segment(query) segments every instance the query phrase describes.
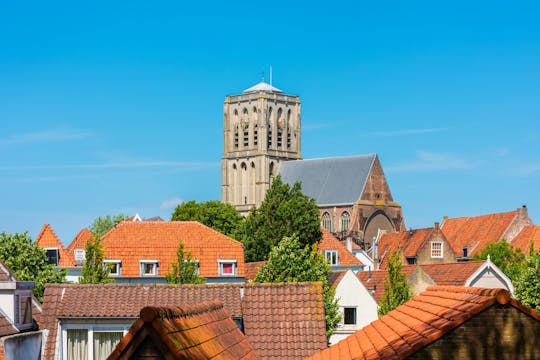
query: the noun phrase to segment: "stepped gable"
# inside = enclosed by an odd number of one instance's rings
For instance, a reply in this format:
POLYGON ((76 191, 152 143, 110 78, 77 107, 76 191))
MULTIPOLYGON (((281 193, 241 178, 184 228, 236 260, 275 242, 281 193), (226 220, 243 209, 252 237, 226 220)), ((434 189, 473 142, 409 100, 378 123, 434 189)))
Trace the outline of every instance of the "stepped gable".
POLYGON ((38 235, 35 240, 35 242, 39 247, 43 249, 50 248, 57 248, 59 253, 59 261, 58 266, 63 267, 70 267, 75 265, 74 256, 68 252, 52 228, 49 224, 44 224, 38 235))
POLYGON ((222 303, 218 301, 213 301, 179 307, 146 307, 141 310, 139 318, 131 327, 107 360, 125 359, 141 356, 149 356, 149 352, 155 357, 168 355, 175 359, 183 359, 204 360, 208 359, 239 360, 258 359, 257 354, 224 308, 222 303))

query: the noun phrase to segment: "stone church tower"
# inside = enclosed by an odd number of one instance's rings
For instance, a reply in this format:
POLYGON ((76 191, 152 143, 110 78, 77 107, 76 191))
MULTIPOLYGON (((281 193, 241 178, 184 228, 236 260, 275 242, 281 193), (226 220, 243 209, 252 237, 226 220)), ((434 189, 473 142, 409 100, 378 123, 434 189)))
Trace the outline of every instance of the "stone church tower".
POLYGON ((252 208, 260 205, 271 183, 271 179, 275 176, 281 162, 301 159, 300 147, 301 125, 300 115, 301 109, 299 97, 285 94, 280 90, 267 83, 263 81, 238 95, 226 96, 224 103, 224 155, 222 159, 222 202, 234 205, 245 216, 252 208))

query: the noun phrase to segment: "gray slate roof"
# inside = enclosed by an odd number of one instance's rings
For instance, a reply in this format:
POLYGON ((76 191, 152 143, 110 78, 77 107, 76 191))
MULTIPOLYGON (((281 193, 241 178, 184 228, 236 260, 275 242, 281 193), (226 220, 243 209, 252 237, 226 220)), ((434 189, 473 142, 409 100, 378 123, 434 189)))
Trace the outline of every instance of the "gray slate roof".
POLYGON ((314 198, 318 206, 331 205, 339 205, 354 204, 361 196, 363 192, 374 162, 376 158, 376 154, 328 158, 288 161, 284 162, 280 165, 279 172, 283 182, 292 186, 296 181, 300 181, 302 185, 302 191, 307 195, 314 198))

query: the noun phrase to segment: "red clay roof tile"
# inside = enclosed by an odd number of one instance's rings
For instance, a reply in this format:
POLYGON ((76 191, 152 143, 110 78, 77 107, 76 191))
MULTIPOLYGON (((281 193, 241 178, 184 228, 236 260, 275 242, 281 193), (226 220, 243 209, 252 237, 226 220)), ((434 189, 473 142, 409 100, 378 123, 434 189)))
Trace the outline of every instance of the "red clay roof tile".
POLYGON ((540 250, 540 226, 536 225, 531 225, 523 228, 517 236, 513 239, 511 243, 515 248, 519 248, 524 254, 528 254, 532 243, 535 252, 540 250))
POLYGON ((58 266, 64 267, 68 267, 73 266, 74 262, 74 256, 67 251, 57 236, 52 228, 49 224, 44 224, 37 237, 36 238, 35 242, 39 247, 43 249, 50 248, 57 248, 59 253, 59 261, 58 266))
POLYGON ((321 240, 318 245, 318 251, 324 254, 325 250, 338 250, 338 259, 340 267, 344 266, 355 267, 362 267, 363 265, 360 260, 353 255, 344 245, 327 230, 324 228, 320 228, 323 235, 321 240))

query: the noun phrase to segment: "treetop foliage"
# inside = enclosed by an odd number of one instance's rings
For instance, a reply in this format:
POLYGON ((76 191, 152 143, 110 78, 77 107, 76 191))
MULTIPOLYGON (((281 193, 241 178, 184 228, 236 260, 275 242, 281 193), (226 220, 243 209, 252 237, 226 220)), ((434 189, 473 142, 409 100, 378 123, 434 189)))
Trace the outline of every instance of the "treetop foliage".
POLYGON ((226 204, 216 200, 199 203, 192 201, 185 202, 177 206, 171 218, 172 221, 197 221, 228 236, 233 236, 242 222, 243 222, 243 218, 231 204, 226 204))
POLYGON ((113 228, 116 224, 129 218, 129 217, 121 213, 113 216, 112 215, 108 215, 101 217, 96 218, 93 222, 89 227, 89 228, 92 233, 100 238, 113 228))
POLYGON ((237 239, 241 239, 245 247, 245 258, 248 262, 265 260, 273 246, 279 242, 285 237, 296 235, 301 245, 309 245, 317 243, 322 237, 320 226, 319 212, 314 199, 302 193, 300 182, 295 183, 292 187, 285 183, 277 176, 266 193, 265 197, 259 208, 252 209, 244 223, 239 229, 237 239))
POLYGON ((191 257, 191 252, 184 252, 184 244, 185 243, 181 242, 177 250, 177 261, 172 264, 172 269, 166 274, 165 278, 167 283, 174 284, 200 284, 205 283, 205 279, 198 274, 198 262, 191 257))
POLYGON ((34 296, 42 302, 44 289, 46 283, 61 283, 65 281, 65 277, 67 273, 67 269, 60 269, 56 270, 54 264, 49 264, 47 258, 46 251, 40 248, 37 244, 33 242, 27 231, 21 234, 17 233, 9 234, 1 231, 0 236, 0 258, 10 269, 20 281, 33 281, 35 284, 33 291, 34 296))
POLYGON ((105 266, 103 260, 104 254, 104 250, 101 242, 101 238, 95 234, 87 242, 85 248, 85 256, 86 258, 82 268, 82 276, 79 280, 79 283, 86 284, 111 283, 113 280, 109 278, 110 267, 105 266))
POLYGON ((525 264, 525 256, 520 249, 514 247, 504 239, 497 242, 490 244, 482 251, 478 254, 474 256, 473 260, 486 260, 489 255, 491 261, 504 273, 512 280, 517 279, 521 270, 525 264))
POLYGON ((527 258, 524 266, 514 282, 513 283, 515 288, 514 294, 515 298, 525 305, 534 309, 540 312, 540 251, 534 252, 527 258))
POLYGON ((327 339, 331 336, 338 324, 341 318, 337 301, 334 296, 336 290, 329 286, 327 280, 329 270, 329 266, 321 254, 318 253, 316 244, 301 244, 297 236, 293 235, 292 237, 286 237, 272 248, 267 261, 259 270, 255 278, 255 282, 313 282, 315 281, 323 283, 323 298, 325 313, 326 329, 327 339))
POLYGON ((378 312, 380 316, 385 314, 396 308, 407 301, 413 296, 409 285, 406 280, 406 275, 401 271, 402 267, 401 251, 397 251, 394 253, 390 254, 388 262, 388 274, 385 279, 384 284, 384 294, 379 304, 379 308, 378 312))

